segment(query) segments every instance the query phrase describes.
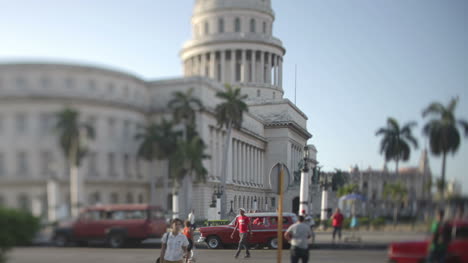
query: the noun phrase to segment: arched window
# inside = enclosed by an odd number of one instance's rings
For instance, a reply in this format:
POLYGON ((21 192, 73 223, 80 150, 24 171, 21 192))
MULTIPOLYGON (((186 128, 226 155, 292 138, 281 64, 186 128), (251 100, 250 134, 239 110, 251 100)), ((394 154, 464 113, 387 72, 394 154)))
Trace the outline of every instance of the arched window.
POLYGON ((256 24, 254 19, 251 19, 250 22, 250 31, 251 33, 255 33, 256 29, 256 24))
POLYGON ((218 32, 220 33, 224 33, 224 20, 223 18, 219 18, 218 21, 218 32))
POLYGON ((262 27, 262 31, 265 35, 266 33, 266 22, 263 22, 262 27))
POLYGON ((261 95, 261 90, 257 90, 257 97, 260 97, 261 95))
POLYGON ((240 32, 241 30, 241 23, 240 18, 235 18, 235 32, 240 32))
POLYGON ((204 33, 205 35, 209 34, 209 23, 206 21, 204 24, 204 33))

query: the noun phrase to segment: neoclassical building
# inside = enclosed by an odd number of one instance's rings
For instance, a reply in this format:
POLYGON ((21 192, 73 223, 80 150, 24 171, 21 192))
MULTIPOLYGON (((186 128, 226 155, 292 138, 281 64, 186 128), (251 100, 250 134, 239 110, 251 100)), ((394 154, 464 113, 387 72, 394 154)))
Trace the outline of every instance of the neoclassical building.
MULTIPOLYGON (((248 95, 249 112, 245 114, 242 128, 233 131, 228 157, 228 169, 226 190, 228 207, 264 210, 276 210, 277 197, 270 187, 268 176, 271 168, 278 162, 285 163, 291 172, 297 170, 303 149, 311 135, 307 130, 307 116, 289 100, 283 97, 282 70, 285 51, 281 41, 272 35, 275 16, 269 0, 196 0, 192 20, 193 37, 183 47, 180 54, 185 75, 179 78, 153 81, 111 69, 86 65, 38 63, 0 63, 0 205, 30 209, 36 214, 50 217, 68 203, 68 175, 63 156, 57 144, 57 136, 52 131, 55 113, 69 105, 79 110, 82 120, 91 123, 97 132, 95 140, 89 144, 90 151, 79 171, 81 180, 80 199, 85 206, 100 203, 149 203, 151 188, 155 189, 157 203, 167 209, 171 208, 171 186, 166 174, 165 162, 147 163, 138 159, 136 155, 138 144, 134 139, 138 126, 171 117, 166 105, 175 91, 194 90, 194 95, 202 101, 207 109, 197 114, 197 129, 208 146, 207 153, 211 158, 203 161, 209 173, 206 183, 191 183, 189 179, 184 180, 179 200, 181 216, 185 216, 190 208, 194 208, 198 219, 207 218, 214 191, 220 183, 221 161, 226 131, 218 128, 214 115, 214 108, 219 102, 215 92, 223 90, 225 83, 241 88, 242 93, 248 95)), ((298 188, 294 187, 286 193, 285 210, 292 211, 293 200, 299 196, 298 188)))

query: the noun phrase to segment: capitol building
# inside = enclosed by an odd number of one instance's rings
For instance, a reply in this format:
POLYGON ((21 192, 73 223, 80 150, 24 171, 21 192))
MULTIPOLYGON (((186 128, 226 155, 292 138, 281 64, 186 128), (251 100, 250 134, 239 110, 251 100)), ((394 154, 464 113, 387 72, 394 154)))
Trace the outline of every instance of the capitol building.
MULTIPOLYGON (((273 212, 278 204, 277 195, 273 192, 269 183, 270 169, 278 162, 284 163, 291 173, 297 170, 304 146, 312 136, 307 130, 307 116, 283 94, 283 58, 286 51, 280 40, 272 35, 275 17, 270 0, 196 0, 192 18, 192 39, 186 42, 180 53, 184 77, 154 81, 106 68, 78 64, 26 63, 0 63, 0 205, 30 210, 34 214, 53 221, 69 203, 69 179, 65 159, 59 147, 57 134, 53 131, 55 114, 66 107, 71 107, 79 111, 81 119, 95 127, 96 137, 90 145, 90 150, 79 169, 80 183, 80 199, 83 205, 150 202, 150 187, 156 187, 156 203, 167 210, 171 210, 171 190, 164 162, 148 163, 137 158, 138 143, 134 139, 139 127, 172 116, 166 105, 175 92, 193 90, 193 95, 203 102, 205 109, 196 115, 197 130, 208 146, 206 152, 211 158, 203 161, 208 173, 207 182, 192 184, 185 179, 179 197, 180 216, 184 218, 192 207, 195 211, 197 219, 207 218, 215 189, 220 185, 222 156, 226 131, 218 127, 214 114, 214 108, 220 102, 215 93, 223 90, 225 83, 241 88, 242 93, 248 95, 249 112, 244 115, 242 128, 233 130, 228 156, 227 184, 225 189, 228 210, 241 207, 273 212)), ((298 187, 292 187, 285 195, 284 210, 290 212, 299 195, 298 187)))

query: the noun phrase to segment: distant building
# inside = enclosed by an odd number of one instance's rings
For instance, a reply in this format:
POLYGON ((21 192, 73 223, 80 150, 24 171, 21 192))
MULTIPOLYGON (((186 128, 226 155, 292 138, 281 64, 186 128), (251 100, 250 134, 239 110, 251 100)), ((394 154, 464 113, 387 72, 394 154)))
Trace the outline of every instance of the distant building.
MULTIPOLYGON (((431 176, 431 171, 429 166, 427 150, 423 150, 418 167, 405 167, 399 169, 399 174, 389 171, 384 164, 384 169, 378 170, 370 168, 366 170, 361 170, 356 166, 352 167, 348 172, 344 172, 348 184, 358 184, 359 192, 367 198, 367 202, 359 202, 356 208, 356 212, 361 215, 378 216, 388 216, 392 215, 394 204, 391 199, 384 196, 384 188, 386 184, 402 183, 406 188, 407 192, 407 200, 400 204, 400 215, 415 216, 418 209, 426 207, 431 199, 431 192, 428 186, 431 176)), ((321 195, 320 186, 316 185, 312 187, 312 205, 314 214, 320 213, 321 195)), ((339 198, 336 192, 329 193, 329 208, 334 209, 340 205, 346 214, 350 215, 350 205, 346 203, 339 204, 339 198)))

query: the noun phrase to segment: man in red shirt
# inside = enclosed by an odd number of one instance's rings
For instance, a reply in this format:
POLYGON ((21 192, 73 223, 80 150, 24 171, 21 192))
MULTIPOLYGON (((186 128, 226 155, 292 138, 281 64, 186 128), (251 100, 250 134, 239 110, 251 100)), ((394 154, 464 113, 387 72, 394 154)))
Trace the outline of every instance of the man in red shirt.
POLYGON ((238 227, 239 229, 239 244, 238 249, 235 255, 235 258, 239 258, 238 257, 242 249, 242 245, 245 248, 246 252, 245 258, 249 258, 250 257, 250 253, 248 247, 248 234, 252 235, 251 225, 249 217, 245 216, 245 209, 241 208, 240 209, 240 215, 236 217, 236 220, 234 229, 231 235, 232 239, 238 227))
POLYGON ((339 241, 340 240, 341 242, 341 233, 344 217, 341 213, 339 208, 336 208, 335 212, 332 216, 331 218, 332 220, 332 225, 334 229, 333 232, 333 242, 335 242, 335 237, 338 232, 339 241))

